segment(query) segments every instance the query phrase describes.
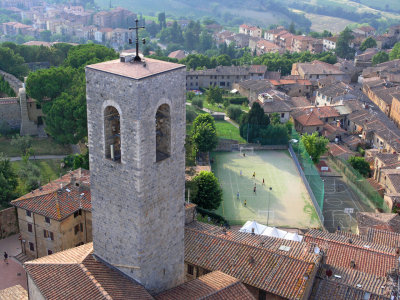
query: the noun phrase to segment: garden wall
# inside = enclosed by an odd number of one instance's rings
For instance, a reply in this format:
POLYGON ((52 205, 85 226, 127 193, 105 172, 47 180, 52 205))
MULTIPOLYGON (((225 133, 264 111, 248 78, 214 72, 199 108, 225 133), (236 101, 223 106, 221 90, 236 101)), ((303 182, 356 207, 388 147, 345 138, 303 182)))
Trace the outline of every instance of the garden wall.
POLYGON ((18 232, 19 232, 17 215, 16 211, 17 210, 13 207, 5 209, 4 209, 0 211, 0 239, 6 238, 7 237, 18 232))

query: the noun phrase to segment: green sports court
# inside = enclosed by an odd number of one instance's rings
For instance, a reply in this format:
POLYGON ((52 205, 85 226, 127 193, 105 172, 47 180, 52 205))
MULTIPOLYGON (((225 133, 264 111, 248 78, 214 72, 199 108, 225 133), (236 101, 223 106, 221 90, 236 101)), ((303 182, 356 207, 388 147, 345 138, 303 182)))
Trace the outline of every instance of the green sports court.
POLYGON ((296 168, 295 164, 287 150, 265 150, 261 151, 247 151, 245 157, 238 152, 216 152, 212 154, 213 161, 212 168, 223 189, 223 202, 216 212, 224 217, 232 224, 242 225, 249 220, 254 220, 262 224, 279 227, 286 227, 307 228, 320 227, 320 222, 309 195, 296 168), (254 193, 254 186, 256 186, 256 193, 254 193), (261 184, 264 178, 265 185, 261 184), (239 191, 239 200, 236 196, 239 191), (256 177, 252 178, 255 171, 256 177), (246 199, 246 206, 243 204, 246 199), (272 190, 268 191, 271 186, 272 190))

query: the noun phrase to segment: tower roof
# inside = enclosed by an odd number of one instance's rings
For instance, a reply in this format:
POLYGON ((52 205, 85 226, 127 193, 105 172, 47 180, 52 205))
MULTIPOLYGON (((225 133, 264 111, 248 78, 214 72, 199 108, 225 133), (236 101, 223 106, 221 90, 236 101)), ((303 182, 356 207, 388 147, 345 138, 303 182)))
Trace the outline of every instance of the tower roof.
POLYGON ((184 65, 168 62, 147 58, 141 63, 121 62, 120 59, 100 63, 86 66, 86 68, 96 70, 121 76, 133 79, 138 80, 157 75, 163 73, 187 67, 184 65))

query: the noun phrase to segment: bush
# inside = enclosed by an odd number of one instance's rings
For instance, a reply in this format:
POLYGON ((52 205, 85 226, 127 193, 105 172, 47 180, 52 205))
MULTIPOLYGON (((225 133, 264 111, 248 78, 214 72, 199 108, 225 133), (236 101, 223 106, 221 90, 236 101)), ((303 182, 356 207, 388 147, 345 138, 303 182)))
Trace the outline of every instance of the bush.
POLYGON ((194 98, 192 101, 192 105, 200 109, 204 108, 203 107, 203 100, 200 98, 194 98))
POLYGON ((240 118, 243 113, 243 112, 240 106, 236 105, 229 105, 227 109, 227 115, 233 120, 239 123, 240 118))
POLYGON ((186 120, 188 123, 192 123, 195 119, 197 117, 197 113, 193 110, 191 110, 187 108, 186 111, 186 120))
POLYGON ((9 136, 16 134, 20 131, 19 130, 11 127, 8 123, 4 121, 0 121, 0 135, 9 136))
POLYGON ((229 100, 230 104, 243 105, 241 104, 246 103, 247 106, 249 102, 249 101, 247 97, 226 97, 225 99, 229 100))

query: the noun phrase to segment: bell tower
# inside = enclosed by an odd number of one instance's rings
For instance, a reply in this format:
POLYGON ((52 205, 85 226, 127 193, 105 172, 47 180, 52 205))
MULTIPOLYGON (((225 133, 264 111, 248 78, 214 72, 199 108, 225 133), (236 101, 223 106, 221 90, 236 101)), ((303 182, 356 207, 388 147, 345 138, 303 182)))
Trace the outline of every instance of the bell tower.
POLYGON ((185 106, 186 66, 152 59, 136 60, 134 55, 122 54, 120 59, 87 66, 86 75, 88 127, 91 179, 94 254, 100 259, 121 271, 141 284, 150 291, 155 293, 176 286, 184 281, 184 187, 185 152, 184 146, 185 134, 185 106))

